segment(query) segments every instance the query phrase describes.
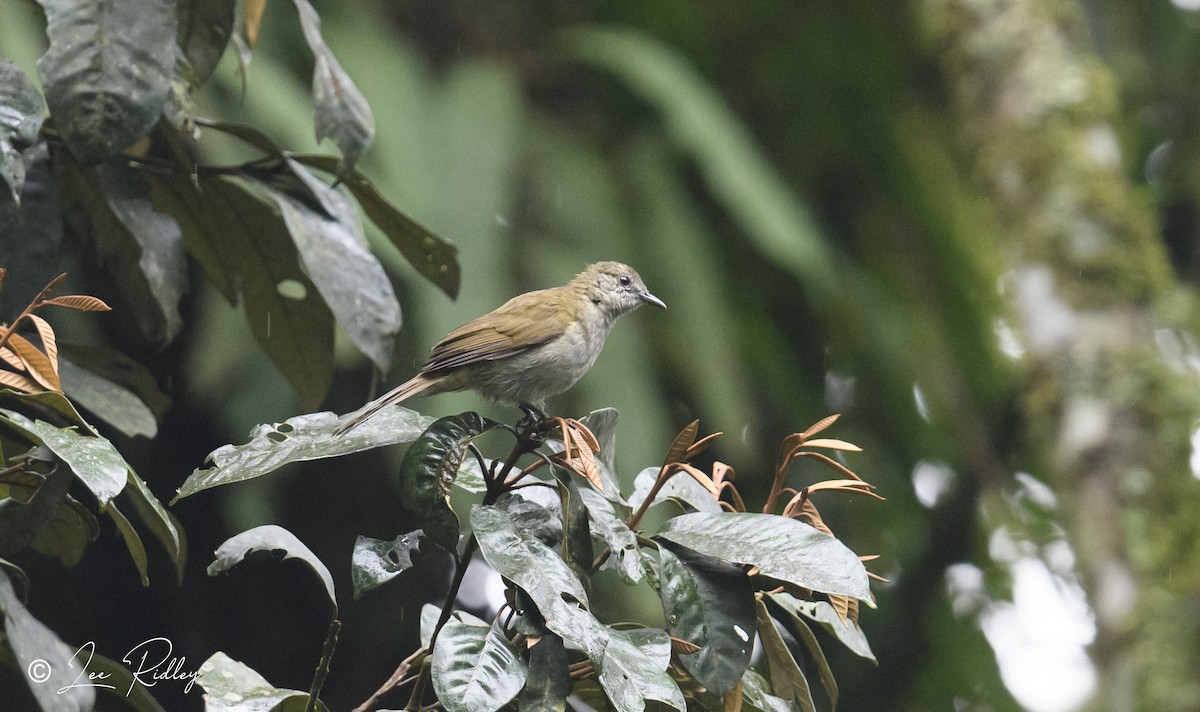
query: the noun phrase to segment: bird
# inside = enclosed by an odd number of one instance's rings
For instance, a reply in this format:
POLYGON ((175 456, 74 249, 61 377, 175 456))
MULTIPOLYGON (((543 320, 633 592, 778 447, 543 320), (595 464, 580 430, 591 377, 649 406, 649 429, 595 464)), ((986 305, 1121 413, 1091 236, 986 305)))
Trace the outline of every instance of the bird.
POLYGON ((471 389, 489 400, 520 406, 530 417, 543 412, 546 399, 566 391, 582 377, 595 362, 616 319, 646 303, 665 309, 667 304, 649 291, 636 270, 620 262, 605 261, 591 264, 565 285, 528 292, 514 297, 500 307, 461 326, 438 342, 415 376, 357 410, 342 417, 334 436, 349 432, 382 409, 412 397, 471 389))

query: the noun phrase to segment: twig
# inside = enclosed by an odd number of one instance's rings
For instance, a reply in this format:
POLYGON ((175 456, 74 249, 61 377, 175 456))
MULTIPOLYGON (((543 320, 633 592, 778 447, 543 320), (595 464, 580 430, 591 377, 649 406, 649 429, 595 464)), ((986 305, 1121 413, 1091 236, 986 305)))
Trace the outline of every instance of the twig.
POLYGON ((414 661, 429 651, 425 648, 420 648, 412 654, 404 659, 385 683, 365 701, 353 710, 353 712, 369 712, 383 695, 418 678, 419 675, 404 677, 411 668, 414 661))
POLYGON ((320 662, 315 672, 306 707, 306 712, 314 712, 324 680, 328 674, 331 660, 338 638, 341 626, 341 621, 334 617, 330 624, 320 662))

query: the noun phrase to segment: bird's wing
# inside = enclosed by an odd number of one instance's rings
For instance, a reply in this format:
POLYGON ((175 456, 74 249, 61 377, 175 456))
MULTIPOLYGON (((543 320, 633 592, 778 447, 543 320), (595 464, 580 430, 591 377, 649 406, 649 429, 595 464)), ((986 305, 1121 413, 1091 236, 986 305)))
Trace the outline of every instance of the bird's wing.
POLYGON ((535 346, 545 343, 563 334, 572 320, 574 309, 567 303, 570 296, 563 288, 553 288, 523 294, 513 298, 494 311, 473 320, 450 333, 433 348, 430 357, 422 368, 422 372, 431 374, 484 361, 492 361, 515 355, 535 346))

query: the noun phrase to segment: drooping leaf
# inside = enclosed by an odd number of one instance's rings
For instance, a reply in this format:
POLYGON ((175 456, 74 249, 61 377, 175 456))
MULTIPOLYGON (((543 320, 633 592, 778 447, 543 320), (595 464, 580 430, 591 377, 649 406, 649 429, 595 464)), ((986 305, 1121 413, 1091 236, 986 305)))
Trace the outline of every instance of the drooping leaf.
POLYGON ((754 645, 755 618, 754 593, 750 580, 741 569, 713 558, 701 556, 684 548, 664 545, 659 548, 659 587, 670 636, 701 646, 697 653, 679 656, 685 667, 702 685, 715 694, 723 695, 740 681, 749 664, 754 645))
POLYGON ((187 78, 193 87, 199 87, 207 81, 224 53, 233 30, 236 0, 180 0, 176 5, 177 25, 176 41, 189 67, 187 78))
POLYGON ((629 513, 623 506, 619 512, 615 504, 593 489, 586 487, 579 487, 579 495, 588 512, 591 523, 591 532, 599 536, 609 548, 611 561, 615 564, 617 572, 627 582, 634 585, 645 576, 636 536, 624 522, 629 513))
POLYGON ((49 150, 44 140, 22 151, 23 158, 28 167, 24 169, 24 182, 19 206, 0 193, 0 263, 8 269, 0 295, 0 321, 10 323, 57 274, 64 233, 63 218, 49 159, 49 150))
POLYGON ((272 188, 267 190, 280 212, 309 276, 353 343, 382 371, 386 372, 391 364, 395 336, 401 325, 400 308, 389 280, 378 260, 368 249, 356 208, 342 192, 319 180, 301 165, 288 159, 288 166, 321 201, 330 214, 325 215, 291 194, 272 188))
MULTIPOLYGON (((440 237, 397 208, 382 195, 369 179, 357 170, 350 170, 340 177, 369 218, 418 272, 452 298, 457 298, 461 277, 456 246, 440 237)), ((292 155, 295 161, 331 174, 338 174, 339 161, 335 157, 315 154, 292 155)))
POLYGON ((47 299, 42 303, 45 305, 59 306, 70 309, 82 311, 111 311, 111 307, 98 298, 84 295, 68 295, 47 299))
POLYGON ((879 663, 870 648, 867 638, 861 628, 855 623, 842 619, 831 604, 825 601, 806 601, 800 600, 786 593, 778 593, 770 595, 773 601, 791 613, 811 620, 836 638, 852 652, 873 662, 879 663))
POLYGON ((149 175, 151 195, 157 208, 174 216, 182 229, 185 248, 203 267, 207 276, 232 303, 242 297, 247 320, 259 345, 294 387, 304 408, 316 408, 325 397, 333 377, 334 316, 301 266, 296 248, 271 206, 246 191, 242 185, 210 175, 200 175, 198 188, 184 175, 149 175))
POLYGON ((338 172, 339 176, 352 168, 374 137, 374 120, 369 106, 360 91, 343 69, 321 36, 319 15, 307 0, 294 0, 306 41, 315 58, 313 77, 313 96, 314 122, 317 142, 329 137, 342 153, 342 167, 338 172))
POLYGON ((769 613, 764 601, 758 598, 756 606, 758 633, 767 663, 771 685, 774 694, 795 703, 802 712, 816 712, 815 705, 807 679, 789 650, 769 613))
POLYGON ((8 344, 21 361, 25 371, 46 390, 61 391, 61 383, 57 373, 57 368, 46 355, 30 342, 19 334, 15 333, 9 335, 8 344))
POLYGON ((389 541, 360 536, 356 539, 352 555, 351 574, 353 585, 353 595, 356 600, 364 593, 389 581, 413 566, 412 552, 419 548, 420 539, 423 535, 422 530, 414 530, 389 541))
POLYGON ((20 202, 26 171, 26 162, 20 151, 35 142, 43 119, 44 107, 40 93, 24 72, 9 60, 0 58, 0 180, 7 184, 13 203, 20 202))
MULTIPOLYGON (((830 700, 831 706, 836 709, 839 696, 839 689, 835 678, 823 651, 812 630, 802 617, 781 605, 788 620, 786 624, 807 653, 809 658, 817 670, 819 678, 830 700)), ((768 599, 774 601, 774 594, 767 594, 768 599)))
POLYGON ((85 165, 94 165, 116 155, 148 132, 161 113, 169 91, 175 63, 176 14, 173 0, 112 0, 82 3, 71 0, 38 0, 46 12, 49 47, 37 64, 51 114, 71 151, 85 165))
POLYGON ((156 376, 143 364, 116 350, 102 346, 84 345, 60 341, 59 345, 61 358, 130 392, 148 408, 155 417, 162 417, 170 408, 171 400, 160 388, 156 376))
POLYGON ((39 420, 45 420, 56 425, 75 425, 92 432, 92 427, 82 417, 67 398, 63 394, 54 392, 22 393, 0 390, 0 402, 7 406, 33 415, 39 420))
MULTIPOLYGON (((0 500, 0 557, 9 558, 34 543, 41 535, 52 527, 66 499, 73 477, 70 469, 61 466, 54 470, 33 490, 35 483, 29 480, 24 492, 10 492, 10 494, 29 494, 28 498, 11 497, 0 500)), ((47 451, 44 457, 53 458, 47 451)))
POLYGON ((32 543, 32 548, 40 553, 57 559, 66 567, 73 567, 79 563, 88 545, 97 539, 100 531, 98 522, 86 506, 67 494, 52 518, 32 543))
POLYGON ((678 516, 668 521, 658 536, 697 552, 734 563, 757 566, 764 575, 816 591, 854 596, 873 605, 865 569, 856 555, 840 542, 799 521, 769 514, 743 513, 714 514, 698 512, 678 516))
POLYGON ((128 485, 124 491, 138 516, 164 548, 176 569, 177 583, 182 584, 188 551, 186 534, 182 526, 150 490, 148 486, 131 468, 128 472, 128 485))
POLYGON ((268 474, 289 463, 339 456, 389 444, 414 442, 430 422, 430 418, 405 408, 396 406, 382 410, 347 436, 333 437, 339 418, 328 411, 297 416, 280 423, 259 425, 251 433, 250 441, 242 445, 225 445, 210 453, 206 459, 210 467, 195 470, 187 479, 171 503, 211 487, 243 481, 268 474))
MULTIPOLYGON (((222 652, 216 652, 200 666, 195 682, 205 690, 205 712, 246 712, 250 710, 268 712, 286 700, 297 698, 302 702, 307 702, 307 693, 294 690, 276 688, 255 671, 243 664, 230 658, 222 652)), ((316 709, 325 711, 324 705, 318 701, 316 709)))
POLYGON ((452 615, 440 632, 432 657, 432 681, 440 703, 450 712, 495 712, 515 697, 526 683, 527 667, 505 636, 498 623, 491 625, 481 625, 452 615))
POLYGON ((522 712, 566 712, 566 699, 571 690, 567 654, 561 637, 547 632, 529 650, 528 672, 525 684, 517 699, 518 709, 522 712))
POLYGON ((326 566, 319 560, 313 552, 288 530, 276 525, 262 525, 243 532, 228 539, 217 548, 215 560, 208 567, 207 572, 211 577, 224 572, 243 561, 246 555, 252 552, 280 550, 285 552, 285 559, 296 558, 306 563, 321 580, 324 585, 332 607, 336 612, 337 606, 332 577, 326 566))
POLYGON ((153 438, 157 432, 157 421, 152 411, 132 392, 119 385, 63 359, 59 364, 63 390, 79 405, 128 436, 142 436, 153 438))
POLYGON ((454 552, 457 546, 459 529, 458 521, 448 502, 454 479, 464 459, 467 447, 471 439, 501 425, 472 411, 457 415, 443 417, 428 427, 408 450, 401 464, 399 476, 400 493, 405 507, 414 517, 413 523, 422 529, 431 540, 447 551, 454 552))
POLYGON ((161 344, 170 341, 183 325, 178 308, 180 299, 188 287, 185 255, 180 229, 172 218, 154 210, 141 175, 123 162, 114 160, 93 168, 85 168, 65 151, 55 151, 53 165, 60 193, 68 209, 67 218, 74 231, 90 240, 101 263, 124 298, 128 312, 134 316, 145 338, 161 344))
POLYGON ((42 710, 91 710, 95 703, 95 688, 71 686, 80 672, 73 660, 74 651, 61 641, 56 634, 31 615, 17 596, 6 572, 0 568, 0 609, 3 613, 5 634, 29 688, 42 710))
MULTIPOLYGON (((102 679, 105 684, 112 685, 112 693, 124 696, 125 703, 132 712, 165 712, 164 708, 151 696, 147 684, 156 681, 146 679, 148 673, 144 671, 137 675, 124 665, 93 651, 96 643, 89 641, 77 651, 75 661, 86 662, 87 671, 105 675, 102 679)), ((182 683, 186 691, 190 681, 182 683)), ((141 661, 140 654, 136 660, 141 661)), ((181 664, 184 659, 180 658, 181 664)))
POLYGON ((104 511, 115 524, 138 571, 142 586, 145 587, 149 585, 148 572, 148 556, 141 538, 129 520, 120 510, 114 502, 109 502, 104 511))
POLYGON ((17 412, 0 408, 0 413, 6 421, 19 428, 50 449, 70 467, 72 471, 98 499, 102 507, 108 505, 111 500, 124 489, 129 467, 120 454, 108 440, 93 434, 84 435, 73 427, 58 428, 42 420, 32 421, 17 412))
MULTIPOLYGON (((654 505, 670 500, 676 500, 692 510, 716 514, 720 514, 723 510, 709 492, 693 478, 684 473, 677 473, 670 478, 657 494, 654 505)), ((638 508, 649 494, 661 469, 656 466, 646 468, 637 475, 634 482, 634 489, 629 498, 631 507, 638 508)))
POLYGON ((770 683, 751 668, 745 672, 742 681, 742 689, 743 701, 750 709, 762 712, 794 712, 795 708, 791 703, 771 693, 770 683))

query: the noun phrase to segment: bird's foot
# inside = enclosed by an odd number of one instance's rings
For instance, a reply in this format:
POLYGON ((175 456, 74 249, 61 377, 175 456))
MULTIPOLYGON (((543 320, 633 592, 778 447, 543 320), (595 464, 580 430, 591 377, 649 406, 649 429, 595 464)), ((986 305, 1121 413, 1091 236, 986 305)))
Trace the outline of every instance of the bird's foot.
POLYGON ((516 428, 519 432, 539 430, 543 427, 546 422, 550 420, 546 413, 539 408, 529 403, 524 402, 519 404, 519 407, 524 414, 523 418, 517 422, 516 428))

